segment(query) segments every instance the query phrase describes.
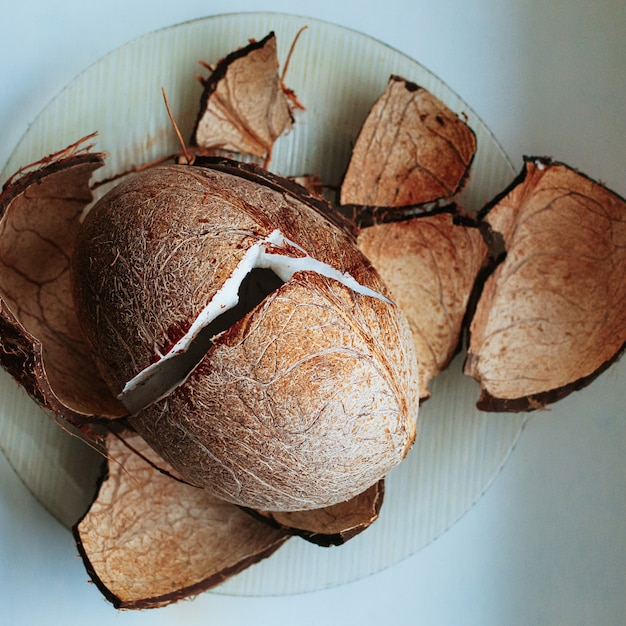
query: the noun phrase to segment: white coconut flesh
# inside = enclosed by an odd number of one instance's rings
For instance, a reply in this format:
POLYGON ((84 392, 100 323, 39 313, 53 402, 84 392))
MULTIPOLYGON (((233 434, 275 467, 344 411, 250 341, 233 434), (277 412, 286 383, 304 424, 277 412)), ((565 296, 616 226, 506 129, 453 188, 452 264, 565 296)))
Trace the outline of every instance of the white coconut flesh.
POLYGON ((339 282, 356 293, 391 303, 385 296, 359 283, 354 277, 310 256, 303 248, 283 235, 279 230, 274 230, 271 234, 252 245, 244 255, 234 270, 204 309, 200 313, 187 331, 165 355, 158 353, 157 360, 128 381, 118 397, 129 412, 134 415, 153 403, 166 397, 175 389, 183 384, 201 361, 213 343, 215 337, 225 331, 246 313, 262 302, 265 297, 287 282, 298 272, 312 272, 339 282))

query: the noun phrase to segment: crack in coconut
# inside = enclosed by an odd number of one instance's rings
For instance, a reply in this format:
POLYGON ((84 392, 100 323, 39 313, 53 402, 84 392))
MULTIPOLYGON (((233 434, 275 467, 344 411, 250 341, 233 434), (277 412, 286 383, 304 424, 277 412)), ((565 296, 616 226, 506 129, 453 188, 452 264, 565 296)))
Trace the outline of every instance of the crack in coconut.
POLYGON ((283 235, 279 230, 274 230, 268 236, 252 245, 246 252, 227 280, 197 317, 185 335, 164 355, 158 354, 158 360, 141 371, 127 383, 118 397, 131 414, 136 414, 153 403, 164 398, 185 382, 202 360, 218 335, 225 331, 246 313, 262 302, 267 296, 292 278, 295 273, 303 271, 313 272, 339 282, 356 293, 376 298, 391 304, 390 300, 383 295, 359 283, 354 277, 310 256, 303 248, 283 235), (244 282, 258 270, 266 270, 257 276, 256 293, 244 302, 242 296, 244 282), (228 314, 238 310, 238 305, 244 305, 245 311, 236 315, 228 314))

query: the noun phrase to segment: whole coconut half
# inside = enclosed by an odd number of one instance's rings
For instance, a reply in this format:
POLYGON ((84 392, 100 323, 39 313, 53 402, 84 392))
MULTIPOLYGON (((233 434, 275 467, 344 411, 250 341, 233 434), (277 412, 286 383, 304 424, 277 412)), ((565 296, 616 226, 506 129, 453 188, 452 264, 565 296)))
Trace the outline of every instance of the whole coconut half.
POLYGON ((77 312, 106 382, 128 409, 133 428, 188 481, 234 503, 253 508, 278 511, 315 509, 346 501, 373 485, 405 457, 415 437, 419 394, 416 359, 408 324, 380 278, 325 202, 308 195, 302 187, 254 167, 218 159, 203 167, 176 165, 156 167, 133 176, 110 191, 90 211, 77 238, 71 269, 77 312))

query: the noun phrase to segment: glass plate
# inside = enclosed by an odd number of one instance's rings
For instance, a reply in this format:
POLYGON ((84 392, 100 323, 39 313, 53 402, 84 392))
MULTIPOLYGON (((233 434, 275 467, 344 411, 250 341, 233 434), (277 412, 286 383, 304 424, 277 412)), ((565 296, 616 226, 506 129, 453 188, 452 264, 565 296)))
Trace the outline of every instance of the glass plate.
MULTIPOLYGON (((461 199, 466 208, 477 209, 510 182, 515 173, 507 157, 487 127, 452 90, 420 64, 397 51, 358 32, 310 18, 273 13, 246 13, 211 17, 167 28, 140 38, 105 56, 70 83, 39 115, 19 143, 0 176, 3 182, 15 170, 98 130, 96 149, 108 152, 107 164, 96 176, 103 177, 178 150, 178 144, 163 103, 161 88, 166 90, 171 109, 184 136, 188 137, 197 113, 202 85, 194 77, 203 71, 197 61, 215 62, 252 38, 260 39, 273 29, 277 36, 279 59, 283 63, 297 31, 308 25, 297 45, 285 80, 307 108, 298 114, 294 131, 278 140, 270 168, 285 175, 319 173, 327 184, 338 185, 346 168, 352 144, 373 102, 383 91, 391 73, 423 85, 466 119, 477 135, 478 148, 469 183, 461 199)), ((371 528, 340 548, 323 549, 294 538, 272 556, 217 588, 220 593, 247 595, 272 595, 318 590, 351 581, 380 570, 412 554, 442 534, 472 506, 496 476, 514 446, 528 415, 484 414, 473 408, 479 393, 476 383, 461 374, 462 354, 432 384, 432 397, 420 411, 421 434, 405 462, 388 476, 382 516, 371 528)), ((101 459, 82 442, 60 428, 50 416, 44 415, 5 372, 0 370, 0 447, 29 490, 54 517, 68 527, 79 518, 92 498, 101 459)))

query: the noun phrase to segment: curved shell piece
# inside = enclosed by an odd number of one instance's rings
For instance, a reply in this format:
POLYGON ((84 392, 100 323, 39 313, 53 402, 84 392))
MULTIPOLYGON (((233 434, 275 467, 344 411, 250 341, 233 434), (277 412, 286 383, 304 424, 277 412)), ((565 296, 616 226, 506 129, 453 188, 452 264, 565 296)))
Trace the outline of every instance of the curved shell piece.
POLYGON ((119 438, 109 433, 107 440, 108 470, 89 510, 73 529, 79 551, 94 583, 118 609, 140 609, 161 607, 211 588, 275 552, 289 537, 288 533, 255 519, 238 507, 216 498, 205 491, 183 483, 164 471, 171 472, 138 435, 128 432, 119 438))
POLYGON ((377 224, 362 230, 358 238, 358 246, 371 261, 388 286, 396 303, 401 307, 409 322, 418 358, 419 386, 422 399, 429 397, 428 383, 446 368, 458 349, 467 308, 477 276, 486 259, 487 249, 479 230, 472 226, 456 223, 452 212, 443 212, 400 221, 377 224))
POLYGON ((362 205, 382 207, 401 207, 420 204, 454 196, 465 184, 476 149, 476 137, 470 127, 441 101, 427 90, 398 76, 391 76, 385 91, 374 104, 359 133, 341 189, 340 198, 341 205, 362 205))
POLYGON ((522 174, 486 213, 485 219, 503 238, 507 256, 486 282, 471 325, 471 339, 465 371, 477 379, 484 391, 480 406, 497 410, 531 409, 556 400, 586 383, 613 360, 626 344, 626 201, 600 184, 565 165, 547 159, 527 158, 522 174))
POLYGON ((114 418, 125 414, 125 409, 113 396, 100 376, 89 345, 83 336, 73 303, 70 276, 70 261, 83 209, 93 200, 88 183, 93 172, 103 164, 102 155, 79 151, 79 143, 43 160, 39 166, 9 183, 0 195, 0 364, 22 385, 38 404, 77 425, 96 416, 114 418))

